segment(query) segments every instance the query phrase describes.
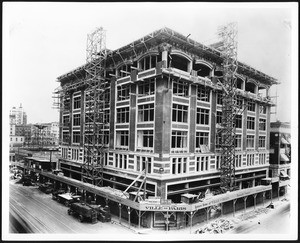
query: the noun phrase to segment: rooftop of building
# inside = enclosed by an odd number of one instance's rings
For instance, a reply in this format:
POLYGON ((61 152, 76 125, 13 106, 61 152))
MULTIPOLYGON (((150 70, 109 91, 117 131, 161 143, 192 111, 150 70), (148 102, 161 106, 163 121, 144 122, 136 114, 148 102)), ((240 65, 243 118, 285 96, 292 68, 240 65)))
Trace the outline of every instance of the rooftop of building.
MULTIPOLYGON (((112 66, 116 66, 120 63, 129 63, 139 59, 145 53, 158 47, 163 43, 170 44, 174 48, 181 50, 193 57, 207 60, 211 63, 217 66, 221 66, 223 59, 220 51, 214 48, 215 45, 207 46, 189 38, 169 28, 164 27, 149 34, 131 43, 113 51, 107 50, 107 54, 106 63, 107 67, 112 66)), ((277 84, 278 80, 270 76, 241 62, 238 62, 238 68, 237 72, 240 74, 245 75, 267 85, 277 84)), ((86 64, 85 64, 57 78, 59 82, 66 82, 79 77, 84 78, 86 64)))

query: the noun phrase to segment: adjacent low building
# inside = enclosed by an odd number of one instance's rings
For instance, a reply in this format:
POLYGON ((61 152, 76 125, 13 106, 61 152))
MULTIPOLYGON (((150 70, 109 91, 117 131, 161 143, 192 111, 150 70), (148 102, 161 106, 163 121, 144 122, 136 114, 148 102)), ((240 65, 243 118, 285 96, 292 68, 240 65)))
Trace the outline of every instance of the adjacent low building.
POLYGON ((290 123, 277 121, 275 122, 271 122, 270 135, 270 162, 269 177, 271 178, 274 196, 283 195, 286 191, 286 189, 290 182, 291 168, 291 138, 290 123))

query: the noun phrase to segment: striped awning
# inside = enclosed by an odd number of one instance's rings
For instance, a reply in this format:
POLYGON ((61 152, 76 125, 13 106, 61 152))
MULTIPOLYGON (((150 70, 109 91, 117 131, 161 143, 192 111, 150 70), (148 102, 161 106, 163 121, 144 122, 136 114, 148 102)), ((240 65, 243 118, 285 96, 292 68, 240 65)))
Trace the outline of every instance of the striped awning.
POLYGON ((286 155, 282 153, 281 155, 280 153, 280 161, 288 162, 289 160, 289 159, 286 155))

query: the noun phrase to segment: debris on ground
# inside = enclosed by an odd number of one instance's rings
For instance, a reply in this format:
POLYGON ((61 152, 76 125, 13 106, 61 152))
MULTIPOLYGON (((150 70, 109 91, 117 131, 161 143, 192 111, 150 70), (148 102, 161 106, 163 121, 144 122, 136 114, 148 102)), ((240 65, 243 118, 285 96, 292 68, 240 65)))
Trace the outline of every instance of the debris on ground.
POLYGON ((233 224, 230 220, 224 219, 217 219, 209 224, 195 231, 195 234, 218 234, 223 233, 226 231, 234 228, 233 224))
POLYGON ((269 208, 274 209, 274 205, 275 204, 271 203, 266 207, 269 208))
POLYGON ((266 208, 259 208, 249 212, 239 215, 238 218, 241 220, 246 220, 250 219, 255 218, 259 215, 263 213, 266 213, 264 214, 268 213, 269 209, 268 211, 268 207, 266 208))

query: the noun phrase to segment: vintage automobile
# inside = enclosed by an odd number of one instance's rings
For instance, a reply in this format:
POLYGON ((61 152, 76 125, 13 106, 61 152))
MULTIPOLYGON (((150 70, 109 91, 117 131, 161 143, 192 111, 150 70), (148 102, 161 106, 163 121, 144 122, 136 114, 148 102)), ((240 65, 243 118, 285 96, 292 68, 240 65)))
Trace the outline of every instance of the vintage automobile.
POLYGON ((43 192, 47 194, 51 193, 53 190, 53 183, 49 182, 46 182, 42 184, 39 186, 39 189, 43 192))
POLYGON ((70 205, 70 209, 68 209, 68 214, 71 215, 77 216, 80 222, 86 221, 90 221, 93 223, 97 223, 97 218, 98 214, 96 209, 85 203, 75 202, 70 205))
POLYGON ((93 204, 88 205, 92 208, 94 208, 97 212, 97 217, 99 221, 104 222, 109 222, 111 221, 111 217, 110 210, 109 206, 102 207, 99 205, 93 204))
POLYGON ((57 198, 56 200, 61 203, 68 207, 69 206, 73 203, 76 202, 80 202, 81 196, 77 195, 72 194, 74 193, 66 192, 68 193, 59 194, 58 193, 57 198))
POLYGON ((52 198, 53 200, 57 200, 59 194, 63 194, 66 193, 66 189, 61 188, 59 189, 58 189, 52 192, 52 198))

